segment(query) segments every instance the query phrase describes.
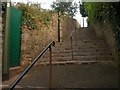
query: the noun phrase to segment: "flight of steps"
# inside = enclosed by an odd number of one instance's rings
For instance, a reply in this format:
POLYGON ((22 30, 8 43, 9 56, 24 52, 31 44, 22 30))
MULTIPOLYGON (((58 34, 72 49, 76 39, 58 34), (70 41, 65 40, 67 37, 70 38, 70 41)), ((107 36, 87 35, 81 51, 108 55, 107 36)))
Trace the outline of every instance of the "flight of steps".
MULTIPOLYGON (((90 84, 86 81, 92 81, 91 77, 96 80, 96 76, 98 81, 100 79, 101 81, 101 77, 99 75, 99 79, 97 76, 102 70, 100 69, 101 65, 96 66, 97 63, 109 63, 113 63, 114 59, 113 61, 112 55, 107 45, 103 39, 98 39, 92 31, 88 29, 77 29, 73 34, 73 58, 72 60, 71 45, 70 39, 67 41, 62 42, 60 45, 56 44, 55 47, 52 47, 52 64, 54 64, 53 73, 54 76, 52 77, 54 78, 53 82, 55 82, 56 81, 57 83, 61 85, 62 78, 59 80, 58 79, 59 77, 56 79, 56 77, 60 75, 65 77, 66 75, 71 75, 72 72, 76 75, 73 76, 77 76, 77 74, 80 77, 78 78, 74 78, 73 77, 71 78, 68 76, 66 77, 69 77, 68 80, 70 83, 79 82, 81 82, 82 81, 78 79, 81 78, 84 78, 85 80, 84 82, 88 83, 84 85, 88 86, 86 85, 90 84), (84 65, 74 65, 75 64, 89 64, 89 65, 82 66, 84 65), (61 71, 63 75, 59 74, 59 71, 61 71), (88 69, 92 70, 89 72, 86 70, 88 69), (57 66, 55 66, 59 64, 60 68, 57 66), (83 75, 82 74, 86 77, 80 76, 79 75, 83 75), (95 74, 91 72, 95 71, 95 74), (93 65, 91 67, 91 64, 95 64, 93 65), (89 79, 87 76, 88 73, 89 79), (86 80, 86 78, 88 79, 89 80, 86 80), (76 79, 78 80, 76 81, 75 81, 76 79), (57 82, 59 81, 60 82, 60 83, 57 82), (79 66, 80 68, 77 67, 79 66), (72 69, 73 71, 71 72, 72 69), (77 43, 76 41, 77 39, 77 43), (73 65, 72 67, 72 63, 73 65), (73 69, 74 67, 74 71, 73 69), (62 65, 64 66, 61 66, 62 65), (88 67, 90 68, 87 68, 88 67), (63 69, 60 69, 61 68, 63 69), (58 72, 58 75, 57 74, 58 72), (92 76, 89 76, 90 75, 92 76)), ((37 66, 38 64, 37 70, 35 69, 32 70, 32 73, 35 73, 31 76, 36 79, 35 80, 34 79, 33 80, 29 82, 29 79, 27 79, 29 76, 23 79, 23 82, 21 82, 21 84, 17 84, 19 85, 14 89, 17 90, 34 90, 32 89, 43 90, 41 89, 49 90, 49 89, 45 83, 45 87, 42 87, 44 81, 48 82, 47 78, 46 80, 46 75, 50 75, 48 73, 49 67, 45 66, 47 67, 43 69, 39 69, 41 68, 40 65, 49 65, 49 49, 39 61, 38 59, 37 66), (36 80, 36 84, 35 85, 32 85, 34 82, 36 80), (29 86, 29 83, 33 83, 31 85, 33 86, 29 86), (47 74, 44 74, 44 69, 47 74), (38 81, 41 80, 40 82, 38 81), (40 72, 41 70, 41 74, 40 72), (39 76, 39 80, 38 78, 39 76), (42 80, 43 78, 43 82, 42 80), (41 83, 42 81, 42 85, 41 83), (36 85, 37 84, 39 85, 36 85)), ((76 85, 78 85, 77 87, 83 87, 81 83, 76 85)), ((7 90, 8 87, 6 86, 5 85, 3 90, 7 90)), ((69 85, 67 83, 66 84, 67 80, 66 78, 64 83, 65 85, 69 85)), ((107 67, 103 64, 103 67, 105 68, 107 67)), ((53 87, 54 86, 56 87, 55 83, 54 83, 53 87)), ((57 88, 59 89, 54 89, 57 90, 61 90, 61 89, 57 88)), ((106 76, 106 70, 103 74, 105 73, 106 76)), ((98 85, 100 84, 96 81, 98 84, 98 85)), ((73 89, 71 90, 75 90, 77 89, 73 89)), ((104 83, 102 81, 100 82, 104 83)), ((63 88, 62 90, 65 90, 63 88)), ((70 90, 72 89, 67 89, 70 90)), ((103 77, 102 78, 103 80, 103 77)), ((74 85, 73 86, 75 87, 74 85)))
MULTIPOLYGON (((73 33, 73 37, 72 41, 73 45, 73 60, 72 57, 71 46, 71 42, 69 38, 68 41, 61 42, 61 43, 59 46, 58 44, 54 47, 52 47, 52 64, 85 64, 94 63, 92 64, 97 63, 109 63, 107 62, 111 63, 111 61, 113 61, 112 55, 104 40, 102 39, 97 38, 95 34, 94 34, 92 30, 86 29, 79 29, 77 30, 73 33)), ((49 64, 49 50, 43 57, 42 59, 38 61, 38 64, 44 65, 49 64)))

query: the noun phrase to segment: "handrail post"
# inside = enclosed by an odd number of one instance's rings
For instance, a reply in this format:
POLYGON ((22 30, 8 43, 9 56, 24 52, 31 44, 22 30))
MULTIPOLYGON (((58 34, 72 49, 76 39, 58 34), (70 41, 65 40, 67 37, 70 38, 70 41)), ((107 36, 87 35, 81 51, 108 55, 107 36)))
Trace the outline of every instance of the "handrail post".
POLYGON ((72 59, 73 61, 73 48, 72 39, 72 35, 70 39, 71 39, 71 47, 72 59))
POLYGON ((50 65, 49 70, 49 87, 51 90, 52 86, 52 51, 51 46, 50 44, 49 49, 50 53, 49 51, 50 56, 49 65, 50 65))
POLYGON ((76 32, 76 47, 77 45, 77 30, 76 32))
POLYGON ((50 53, 50 90, 52 87, 52 52, 51 45, 54 46, 55 46, 55 42, 54 41, 49 44, 48 45, 35 59, 34 61, 33 59, 33 61, 23 72, 10 86, 8 89, 9 90, 13 90, 15 87, 20 81, 21 79, 22 81, 22 79, 33 66, 39 59, 40 57, 41 59, 41 57, 48 49, 49 47, 50 53))

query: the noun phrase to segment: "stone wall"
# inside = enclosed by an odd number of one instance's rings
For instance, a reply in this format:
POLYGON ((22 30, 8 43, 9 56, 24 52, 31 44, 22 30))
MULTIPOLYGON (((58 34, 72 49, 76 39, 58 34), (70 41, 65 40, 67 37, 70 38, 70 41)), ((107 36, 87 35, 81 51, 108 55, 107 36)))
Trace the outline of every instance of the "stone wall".
POLYGON ((61 30, 60 28, 61 32, 61 40, 65 41, 68 40, 69 37, 73 29, 74 30, 78 28, 80 28, 80 26, 76 20, 72 18, 65 16, 67 17, 63 17, 61 20, 61 30))
MULTIPOLYGON (((21 66, 25 66, 31 62, 32 62, 35 57, 43 50, 50 41, 55 41, 57 44, 58 34, 58 23, 57 14, 54 14, 53 12, 52 18, 51 18, 49 26, 45 26, 43 23, 43 25, 39 25, 39 21, 38 24, 38 25, 40 28, 36 30, 29 30, 24 26, 22 27, 21 42, 21 66)), ((61 17, 60 30, 61 36, 60 34, 61 38, 61 41, 67 40, 67 39, 69 36, 72 30, 76 29, 74 28, 78 28, 80 27, 77 21, 72 18, 71 18, 67 16, 63 16, 65 17, 61 17)))
POLYGON ((109 22, 102 24, 96 22, 96 24, 92 25, 92 29, 93 28, 95 32, 99 39, 100 38, 105 39, 110 50, 111 50, 114 60, 117 60, 117 56, 116 47, 116 42, 113 31, 112 30, 112 26, 109 22))

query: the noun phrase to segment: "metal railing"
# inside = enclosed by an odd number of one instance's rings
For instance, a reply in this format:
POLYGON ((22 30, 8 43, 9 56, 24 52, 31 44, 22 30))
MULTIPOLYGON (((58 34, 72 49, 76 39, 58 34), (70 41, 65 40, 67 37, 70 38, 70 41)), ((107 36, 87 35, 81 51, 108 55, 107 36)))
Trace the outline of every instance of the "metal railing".
MULTIPOLYGON (((74 34, 76 30, 73 30, 71 33, 70 37, 71 47, 72 61, 74 57, 73 54, 73 32, 74 34)), ((77 33, 76 31, 76 37, 75 39, 76 43, 76 47, 77 45, 77 33)))
POLYGON ((22 79, 33 66, 41 57, 49 48, 50 54, 50 58, 49 62, 50 66, 49 69, 50 67, 49 76, 49 88, 52 88, 52 50, 51 46, 54 46, 55 44, 55 43, 53 40, 52 42, 48 44, 48 45, 37 57, 36 59, 35 57, 35 59, 23 72, 10 86, 8 90, 13 90, 15 87, 22 79))

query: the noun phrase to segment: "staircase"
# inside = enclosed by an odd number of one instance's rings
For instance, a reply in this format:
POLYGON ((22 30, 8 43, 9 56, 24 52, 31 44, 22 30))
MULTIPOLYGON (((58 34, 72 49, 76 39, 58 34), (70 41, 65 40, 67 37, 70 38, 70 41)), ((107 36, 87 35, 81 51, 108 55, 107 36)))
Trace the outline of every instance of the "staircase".
MULTIPOLYGON (((63 41, 60 45, 56 45, 53 50, 52 57, 52 63, 55 64, 80 64, 85 63, 83 64, 87 63, 85 64, 94 63, 109 63, 107 62, 111 63, 111 61, 114 61, 112 57, 112 55, 108 47, 107 46, 107 45, 103 39, 98 39, 94 33, 92 32, 94 31, 84 28, 86 29, 79 29, 74 32, 73 35, 72 44, 73 42, 72 48, 73 46, 73 60, 72 57, 71 45, 70 38, 68 41, 64 42, 63 41)), ((49 64, 49 53, 50 52, 46 53, 42 59, 43 60, 40 60, 39 64, 46 65, 44 64, 49 64)))
MULTIPOLYGON (((76 30, 73 34, 72 40, 73 54, 73 59, 72 56, 71 41, 69 38, 67 41, 63 41, 60 45, 56 44, 55 47, 52 47, 52 88, 54 88, 56 90, 79 90, 79 88, 116 88, 114 89, 118 88, 118 70, 116 65, 114 61, 111 53, 104 40, 102 39, 97 38, 93 31, 86 28, 82 29, 80 29, 76 30)), ((44 55, 30 71, 23 79, 18 85, 20 90, 33 90, 31 89, 39 90, 46 89, 44 90, 49 90, 49 65, 49 49, 48 52, 44 54, 44 55)), ((14 90, 17 90, 17 86, 16 89, 14 90)), ((2 89, 5 90, 7 89, 2 89)))

